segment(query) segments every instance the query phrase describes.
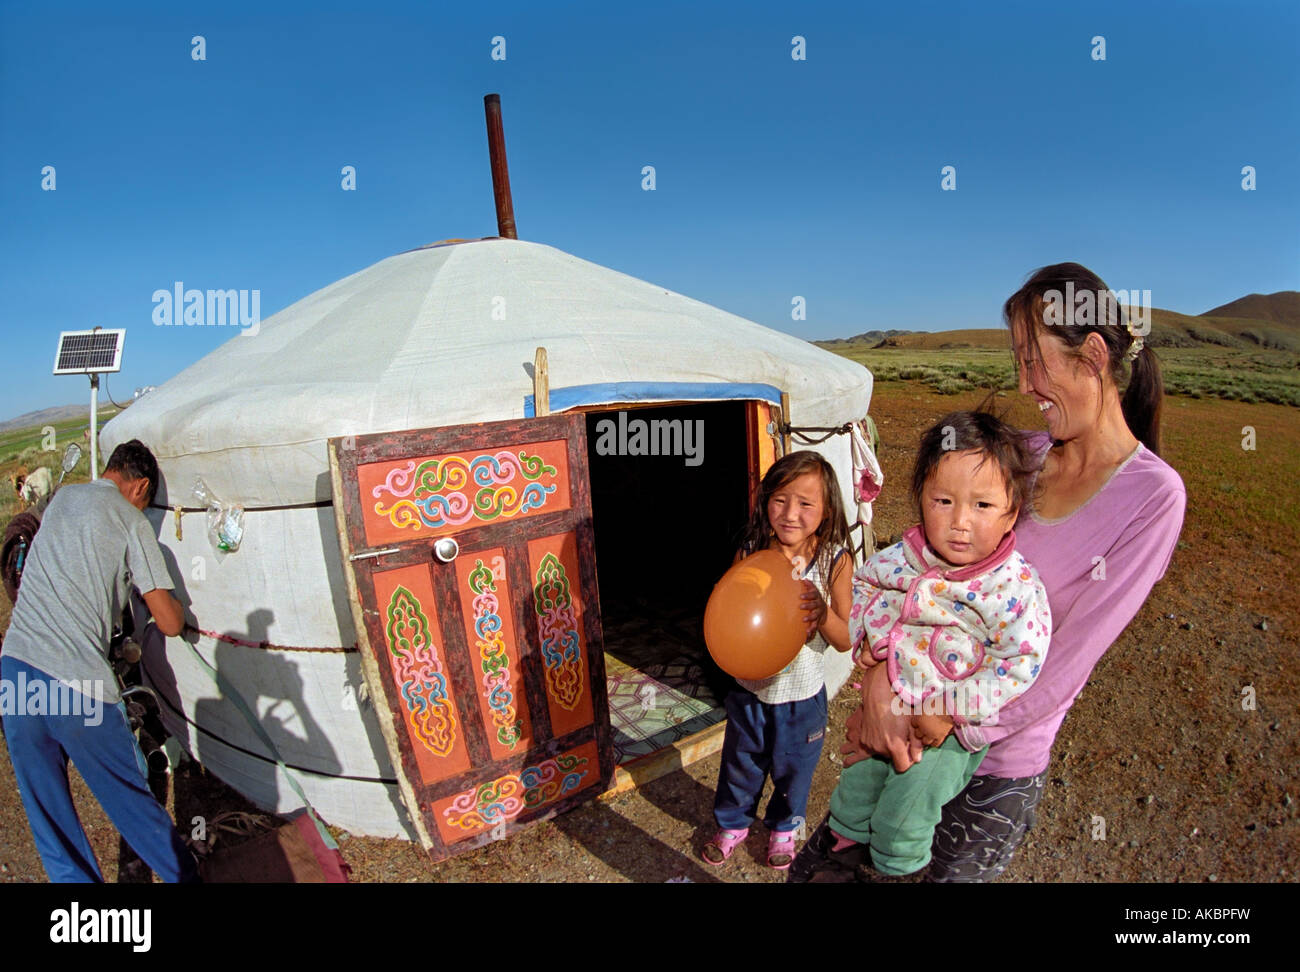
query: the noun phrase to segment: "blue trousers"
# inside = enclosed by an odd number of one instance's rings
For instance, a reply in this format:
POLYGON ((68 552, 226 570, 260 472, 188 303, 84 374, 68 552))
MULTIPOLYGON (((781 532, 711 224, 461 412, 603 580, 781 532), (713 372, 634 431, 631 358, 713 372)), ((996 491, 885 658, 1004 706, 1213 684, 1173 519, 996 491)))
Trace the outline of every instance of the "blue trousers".
POLYGON ((749 827, 757 815, 759 801, 768 774, 773 778, 774 792, 765 809, 764 822, 770 831, 785 832, 796 830, 804 821, 813 775, 822 750, 827 722, 827 698, 824 686, 816 696, 795 702, 774 704, 763 703, 754 694, 738 687, 726 697, 727 724, 714 809, 716 822, 722 829, 741 830, 749 827))
MULTIPOLYGON (((149 790, 145 760, 129 727, 125 706, 99 703, 98 724, 91 726, 86 715, 10 713, 3 718, 6 742, 35 843, 51 882, 103 882, 103 877, 75 809, 69 787, 67 764, 70 758, 120 834, 152 870, 167 882, 197 881, 196 864, 168 815, 149 790)), ((54 698, 59 683, 47 674, 11 657, 0 657, 0 677, 14 687, 21 672, 28 686, 39 680, 47 683, 47 698, 54 698)))

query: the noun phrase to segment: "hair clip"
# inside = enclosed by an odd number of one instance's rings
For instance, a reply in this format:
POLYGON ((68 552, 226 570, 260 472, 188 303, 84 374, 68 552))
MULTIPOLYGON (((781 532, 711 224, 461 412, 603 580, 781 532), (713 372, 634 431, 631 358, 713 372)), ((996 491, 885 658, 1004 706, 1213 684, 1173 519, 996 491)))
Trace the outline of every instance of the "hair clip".
POLYGON ((1144 347, 1144 338, 1140 335, 1136 335, 1125 355, 1125 361, 1133 362, 1144 347))

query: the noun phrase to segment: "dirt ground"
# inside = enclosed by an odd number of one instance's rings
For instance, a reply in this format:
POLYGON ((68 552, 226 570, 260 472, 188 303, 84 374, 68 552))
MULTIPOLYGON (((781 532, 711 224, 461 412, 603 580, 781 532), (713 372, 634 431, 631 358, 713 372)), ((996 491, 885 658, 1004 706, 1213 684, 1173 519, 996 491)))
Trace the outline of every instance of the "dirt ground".
MULTIPOLYGON (((1169 398, 1165 418, 1165 457, 1183 476, 1189 495, 1187 519, 1170 571, 1129 628, 1101 661, 1058 735, 1037 823, 1002 880, 1010 882, 1295 882, 1300 865, 1300 814, 1295 769, 1300 763, 1296 552, 1300 535, 1296 482, 1300 479, 1300 412, 1279 406, 1169 398), (1247 426, 1255 432, 1254 449, 1242 448, 1247 426), (1105 839, 1095 839, 1098 818, 1104 818, 1105 839)), ((783 881, 762 863, 767 834, 759 827, 721 870, 700 864, 697 851, 712 832, 710 805, 719 762, 716 755, 623 795, 594 802, 483 849, 434 865, 411 842, 339 836, 354 881, 517 882, 783 881)), ((911 523, 904 487, 918 433, 947 410, 974 405, 981 395, 939 396, 911 383, 880 385, 871 409, 881 432, 886 488, 877 506, 876 533, 885 540, 911 523)), ((0 881, 44 881, 6 755, 0 762, 0 881)), ((176 773, 174 810, 178 820, 251 806, 191 763, 176 773)), ((840 769, 837 747, 856 694, 848 686, 831 704, 828 744, 814 781, 808 817, 821 819, 840 769)), ((73 793, 108 881, 118 880, 119 838, 76 774, 73 793)), ((1018 405, 1012 415, 1025 427, 1038 427, 1037 417, 1018 405)))

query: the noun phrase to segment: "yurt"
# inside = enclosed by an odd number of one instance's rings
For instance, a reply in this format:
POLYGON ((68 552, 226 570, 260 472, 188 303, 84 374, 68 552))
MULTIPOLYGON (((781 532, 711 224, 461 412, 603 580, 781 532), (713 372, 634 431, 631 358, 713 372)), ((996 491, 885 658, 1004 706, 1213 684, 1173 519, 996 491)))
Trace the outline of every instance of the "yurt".
MULTIPOLYGON (((309 803, 327 822, 356 834, 417 839, 435 859, 468 850, 603 794, 627 788, 720 748, 728 677, 708 657, 702 619, 714 583, 731 565, 759 478, 791 448, 816 448, 835 468, 846 508, 858 522, 856 558, 870 542, 870 508, 854 491, 858 469, 876 467, 861 434, 873 387, 867 369, 804 342, 654 285, 516 237, 498 96, 484 98, 500 237, 439 243, 400 253, 326 287, 228 341, 111 420, 100 435, 105 449, 140 438, 158 457, 163 481, 150 511, 188 618, 183 637, 166 638, 141 615, 142 678, 157 696, 165 728, 203 766, 260 806, 285 813, 309 803)), ((833 695, 851 670, 848 656, 830 651, 826 679, 833 695)))
MULTIPOLYGON (((607 789, 612 777, 685 745, 721 721, 716 679, 703 646, 700 619, 712 585, 730 564, 758 477, 787 448, 814 447, 836 468, 850 519, 855 508, 849 425, 867 416, 872 376, 860 365, 705 304, 537 243, 490 238, 430 245, 387 258, 299 301, 210 353, 116 417, 103 430, 104 449, 138 437, 157 455, 164 480, 150 514, 191 620, 186 639, 145 638, 144 674, 160 700, 166 728, 210 771, 261 806, 286 813, 303 803, 276 767, 280 757, 323 819, 358 835, 417 837, 438 856, 472 846, 607 789), (243 537, 235 551, 218 550, 192 486, 200 477, 217 501, 243 507, 243 537), (563 580, 566 603, 543 610, 539 569, 563 580), (255 713, 275 754, 212 673, 215 668, 255 713), (413 638, 433 654, 419 664, 397 650, 413 638), (569 537, 551 556, 536 546, 546 532, 569 537), (411 480, 441 476, 419 505, 411 480), (377 677, 424 665, 400 686, 377 677), (531 461, 555 480, 525 483, 531 461), (565 651, 547 655, 547 634, 559 633, 565 651), (522 490, 507 484, 517 466, 522 490)), ((850 661, 832 651, 830 690, 844 682, 850 661)))

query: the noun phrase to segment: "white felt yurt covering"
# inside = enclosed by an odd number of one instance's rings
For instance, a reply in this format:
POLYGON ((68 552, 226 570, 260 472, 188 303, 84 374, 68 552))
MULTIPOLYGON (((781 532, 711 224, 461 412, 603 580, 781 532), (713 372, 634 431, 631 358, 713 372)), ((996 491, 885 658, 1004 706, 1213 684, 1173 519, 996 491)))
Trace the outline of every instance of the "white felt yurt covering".
MULTIPOLYGON (((189 489, 199 475, 220 499, 246 507, 244 543, 236 553, 214 557, 200 513, 185 513, 180 541, 171 511, 149 510, 179 587, 199 628, 228 638, 199 637, 196 647, 247 699, 324 819, 360 835, 411 836, 389 757, 370 704, 350 692, 363 683, 355 642, 330 494, 328 437, 526 417, 535 348, 548 348, 553 411, 565 409, 564 388, 589 389, 576 403, 681 399, 685 383, 764 385, 789 392, 795 426, 837 426, 867 415, 872 378, 865 368, 800 340, 544 245, 501 238, 428 246, 396 255, 324 288, 262 322, 258 335, 235 337, 112 419, 101 432, 104 450, 138 437, 157 455, 164 480, 156 505, 197 507, 189 489)), ((146 674, 162 695, 166 727, 211 771, 260 805, 285 812, 301 805, 246 722, 182 642, 158 638, 146 648, 146 674)), ((840 474, 846 508, 852 510, 850 438, 837 434, 818 447, 840 474)), ((831 691, 844 683, 848 657, 832 651, 831 691)))

